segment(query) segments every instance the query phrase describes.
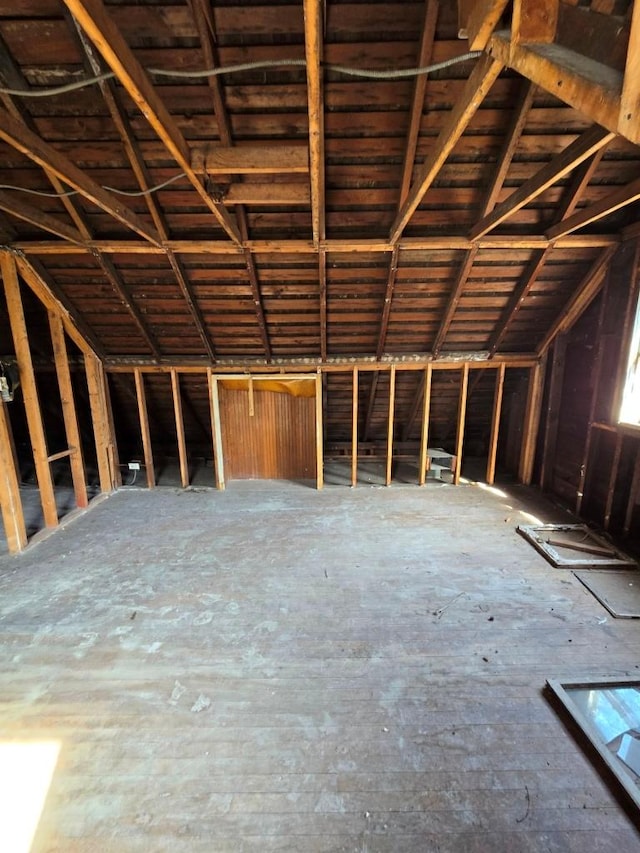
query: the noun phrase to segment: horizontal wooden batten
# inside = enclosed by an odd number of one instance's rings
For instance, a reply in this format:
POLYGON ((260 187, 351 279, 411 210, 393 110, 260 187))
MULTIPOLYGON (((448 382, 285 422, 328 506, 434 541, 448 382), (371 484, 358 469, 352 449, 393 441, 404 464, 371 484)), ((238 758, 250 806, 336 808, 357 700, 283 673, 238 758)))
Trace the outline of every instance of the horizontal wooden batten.
POLYGON ((214 370, 206 362, 184 359, 163 364, 134 357, 127 359, 109 359, 104 365, 106 371, 112 373, 130 373, 138 370, 145 373, 171 373, 172 369, 180 373, 205 373, 212 370, 214 376, 234 379, 289 378, 286 371, 293 371, 296 378, 310 378, 303 375, 305 371, 316 370, 325 373, 361 371, 378 372, 390 371, 393 365, 398 371, 411 371, 424 370, 428 365, 433 370, 460 370, 466 363, 470 370, 477 369, 483 370, 504 364, 508 367, 529 368, 535 365, 540 358, 534 354, 496 354, 490 360, 485 354, 480 358, 474 358, 470 353, 457 359, 449 358, 430 359, 424 357, 408 360, 401 357, 378 362, 346 357, 342 359, 331 358, 326 362, 303 360, 281 360, 269 365, 262 363, 216 363, 214 370))
MULTIPOLYGON (((242 256, 244 247, 220 241, 194 240, 168 240, 158 247, 138 241, 102 240, 87 241, 85 245, 76 245, 55 241, 18 241, 11 244, 11 248, 29 255, 44 256, 67 255, 85 255, 97 251, 107 254, 164 255, 166 250, 185 255, 217 255, 242 256)), ((500 251, 542 249, 552 245, 557 249, 601 248, 621 242, 620 234, 591 234, 567 235, 554 240, 543 236, 491 236, 474 240, 463 236, 446 236, 402 239, 398 244, 399 251, 468 250, 475 247, 500 251)), ((243 245, 255 254, 315 254, 319 249, 338 254, 356 254, 372 252, 393 252, 394 245, 385 240, 336 240, 323 240, 317 248, 311 240, 247 240, 243 245)))
POLYGON ((194 172, 198 174, 217 175, 241 174, 252 175, 305 173, 309 172, 309 158, 307 146, 279 145, 222 147, 209 144, 194 146, 191 150, 191 164, 194 172))

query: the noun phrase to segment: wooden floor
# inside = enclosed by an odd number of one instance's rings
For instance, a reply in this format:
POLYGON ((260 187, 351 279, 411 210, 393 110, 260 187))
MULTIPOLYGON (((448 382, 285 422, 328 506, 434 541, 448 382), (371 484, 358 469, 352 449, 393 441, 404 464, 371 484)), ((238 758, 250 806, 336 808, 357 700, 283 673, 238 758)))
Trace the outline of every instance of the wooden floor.
POLYGON ((558 511, 541 502, 525 503, 526 491, 501 496, 470 486, 327 487, 322 493, 296 483, 231 483, 225 493, 199 489, 122 490, 17 558, 0 557, 1 743, 54 741, 61 749, 33 847, 34 853, 161 851, 365 851, 482 853, 640 851, 640 838, 630 818, 541 692, 547 678, 637 673, 640 624, 612 618, 568 571, 551 568, 514 530, 533 513, 544 521, 561 520, 558 511))

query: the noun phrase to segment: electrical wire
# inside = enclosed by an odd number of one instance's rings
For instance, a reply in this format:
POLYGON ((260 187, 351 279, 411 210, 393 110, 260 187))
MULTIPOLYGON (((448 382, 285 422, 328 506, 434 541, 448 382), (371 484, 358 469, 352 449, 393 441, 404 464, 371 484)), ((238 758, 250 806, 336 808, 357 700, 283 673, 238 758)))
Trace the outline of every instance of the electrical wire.
MULTIPOLYGON (((365 69, 333 64, 323 64, 323 70, 351 76, 372 79, 401 79, 419 76, 441 70, 462 62, 477 58, 482 51, 471 51, 456 57, 426 66, 404 69, 377 70, 373 69, 365 69)), ((172 78, 195 79, 208 78, 246 71, 283 67, 307 67, 306 59, 278 59, 243 63, 224 67, 197 71, 185 71, 148 68, 148 72, 156 76, 172 78)), ((75 91, 90 85, 112 79, 116 76, 113 72, 106 72, 97 76, 76 81, 57 87, 35 90, 0 88, 0 94, 31 98, 51 97, 75 91)))
MULTIPOLYGON (((115 194, 132 197, 139 197, 148 196, 162 189, 186 176, 186 172, 182 172, 146 190, 136 191, 129 191, 116 188, 104 184, 101 188, 115 194)), ((0 184, 0 190, 10 190, 22 192, 33 195, 50 198, 65 198, 77 195, 80 193, 76 190, 60 193, 38 190, 6 184, 0 184)))

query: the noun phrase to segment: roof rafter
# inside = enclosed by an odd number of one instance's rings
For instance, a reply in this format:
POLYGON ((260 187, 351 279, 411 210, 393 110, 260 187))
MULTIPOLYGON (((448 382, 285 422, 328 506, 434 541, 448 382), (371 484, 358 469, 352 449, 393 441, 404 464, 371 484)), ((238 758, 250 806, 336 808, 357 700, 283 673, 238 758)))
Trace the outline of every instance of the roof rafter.
MULTIPOLYGON (((271 360, 272 354, 258 274, 252 251, 246 244, 249 238, 247 216, 243 205, 239 202, 236 207, 236 216, 243 249, 244 258, 262 345, 267 361, 271 360)), ((206 65, 211 68, 219 67, 219 63, 216 45, 216 35, 215 26, 210 6, 202 0, 188 0, 193 15, 206 65)), ((231 148, 234 143, 220 79, 216 76, 208 77, 208 85, 218 126, 218 132, 222 145, 231 148)))
POLYGON ((150 226, 145 223, 133 212, 109 192, 98 185, 66 157, 43 140, 4 109, 0 109, 0 138, 80 193, 97 206, 129 228, 156 245, 160 245, 160 235, 150 226))
POLYGON ((555 338, 560 334, 567 331, 584 311, 595 297, 602 285, 611 260, 618 247, 609 247, 601 252, 575 290, 563 311, 553 324, 538 347, 536 352, 540 356, 544 355, 555 338))
POLYGON ((397 242, 413 214, 471 119, 503 68, 503 63, 483 54, 478 60, 465 85, 462 95, 456 103, 439 135, 432 151, 426 160, 411 188, 408 196, 392 225, 389 240, 392 244, 397 242))
POLYGON ((479 221, 471 230, 469 235, 472 240, 483 236, 547 189, 613 139, 615 134, 594 125, 578 137, 564 150, 544 166, 531 178, 526 181, 505 200, 479 221))
POLYGON ((616 190, 597 202, 579 211, 563 221, 553 226, 547 230, 547 236, 552 240, 564 236, 577 229, 592 222, 596 221, 640 199, 640 177, 627 185, 616 190))
POLYGON ((47 213, 17 197, 15 193, 0 190, 0 209, 43 230, 76 244, 84 245, 84 237, 76 228, 54 215, 47 213))
MULTIPOLYGON (((312 233, 314 245, 319 246, 326 236, 325 182, 324 119, 324 102, 322 69, 324 21, 323 0, 303 0, 305 39, 305 51, 307 75, 307 92, 309 151, 312 233)), ((326 253, 318 251, 318 282, 320 321, 320 352, 323 362, 327 357, 327 302, 326 253)))
POLYGON ((101 53, 107 63, 139 108, 160 139, 176 161, 206 206, 214 215, 228 236, 236 243, 240 243, 240 236, 226 209, 212 199, 192 168, 189 148, 180 130, 158 95, 148 77, 100 0, 64 0, 66 6, 101 53))
MULTIPOLYGON (((102 95, 124 147, 129 163, 141 190, 147 193, 144 197, 148 210, 164 243, 168 239, 169 233, 165 218, 153 195, 148 191, 152 184, 149 174, 138 144, 131 130, 130 123, 114 85, 111 81, 101 81, 100 86, 102 95)), ((215 362, 215 350, 206 329, 201 313, 197 308, 193 294, 181 264, 171 249, 165 247, 166 256, 173 271, 179 288, 185 300, 197 331, 211 360, 215 362)), ((104 71, 105 65, 77 21, 70 16, 85 54, 94 74, 99 75, 104 71)), ((143 318, 138 311, 133 319, 142 324, 146 341, 159 356, 159 349, 154 337, 148 329, 143 318)), ((121 290, 128 296, 126 288, 115 268, 111 265, 114 274, 121 290)))
MULTIPOLYGON (((160 357, 160 351, 157 343, 119 275, 111 259, 94 249, 92 253, 98 262, 105 276, 132 317, 143 338, 156 358, 160 357)), ((90 241, 92 235, 84 214, 76 205, 74 196, 62 195, 61 201, 77 227, 77 231, 63 223, 54 230, 58 222, 56 218, 34 209, 37 216, 27 220, 74 243, 90 241)), ((0 39, 0 52, 3 58, 2 65, 4 75, 12 88, 26 91, 30 88, 27 81, 16 66, 5 44, 0 39)), ((13 116, 32 132, 37 133, 37 128, 28 110, 10 96, 4 95, 5 104, 13 116)), ((52 171, 44 169, 46 175, 55 191, 64 195, 66 188, 52 171)), ((26 219, 31 206, 14 199, 12 213, 26 219)))
MULTIPOLYGON (((398 212, 402 209, 409 193, 415 162, 423 108, 427 91, 428 75, 420 75, 415 79, 406 143, 398 204, 398 212)), ((381 358, 384 352, 399 261, 398 243, 395 243, 391 254, 376 353, 377 359, 381 358)), ((439 6, 438 0, 426 0, 418 62, 421 68, 431 63, 439 6)), ((372 383, 367 409, 365 432, 369 430, 377 388, 377 381, 372 383)))

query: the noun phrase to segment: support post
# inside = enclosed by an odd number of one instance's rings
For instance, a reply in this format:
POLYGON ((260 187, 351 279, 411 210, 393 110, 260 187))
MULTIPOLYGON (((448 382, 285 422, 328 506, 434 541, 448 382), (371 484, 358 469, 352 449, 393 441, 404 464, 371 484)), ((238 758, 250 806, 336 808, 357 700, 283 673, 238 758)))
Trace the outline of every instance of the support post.
POLYGON ((48 315, 56 370, 69 455, 71 473, 76 503, 78 507, 84 508, 88 506, 87 488, 80 433, 78 423, 63 323, 60 316, 49 310, 48 315))
POLYGON ((179 379, 176 369, 171 369, 171 380, 175 419, 180 468, 181 484, 183 488, 187 488, 189 484, 189 475, 184 426, 181 398, 180 393, 179 379))
POLYGON ((424 381, 422 421, 420 451, 419 464, 419 473, 418 482, 420 486, 424 486, 426 481, 426 475, 429 463, 428 448, 431 391, 432 375, 432 367, 429 363, 425 369, 424 381))
POLYGON ((357 483, 358 449, 358 381, 359 377, 358 368, 353 368, 352 375, 352 447, 351 470, 351 486, 355 487, 357 483))
POLYGON ((490 440, 487 465, 486 478, 486 483, 493 486, 495 479, 495 471, 502 405, 505 374, 505 364, 503 363, 497 369, 493 406, 490 440))
POLYGON ((315 413, 315 421, 316 427, 315 431, 316 445, 316 470, 317 490, 322 489, 324 484, 323 457, 323 404, 322 381, 322 374, 319 369, 316 376, 315 413))
POLYGON ((45 525, 53 528, 59 524, 54 490, 48 458, 47 445, 34 372, 16 266, 14 258, 7 254, 3 254, 0 262, 12 335, 16 353, 28 426, 45 525))
POLYGON ((101 361, 96 356, 85 354, 85 366, 95 443, 101 492, 107 493, 112 491, 116 480, 115 471, 114 441, 111 430, 105 388, 105 377, 101 361))
POLYGON ((387 446, 386 461, 385 486, 390 486, 392 478, 393 456, 394 420, 395 406, 396 366, 392 365, 390 370, 389 385, 389 402, 387 432, 387 446))
POLYGON ((143 375, 139 369, 135 369, 135 382, 140 426, 147 481, 148 488, 152 489, 156 486, 154 464, 147 409, 143 375))
POLYGON ((218 380, 213 374, 210 367, 207 371, 209 386, 210 410, 212 427, 214 462, 215 472, 216 488, 220 490, 225 490, 223 446, 220 415, 218 385, 218 380))
POLYGON ((0 504, 8 547, 10 553, 17 553, 23 550, 27 543, 27 536, 22 504, 20 494, 18 473, 12 448, 11 427, 5 403, 0 400, 0 504))
POLYGON ((458 485, 460 480, 461 474, 464 434, 466 414, 469 371, 469 364, 465 363, 462 370, 460 386, 456 443, 456 458, 453 484, 458 485))
POLYGON ((530 373, 520 458, 519 471, 519 481, 525 485, 530 485, 532 481, 537 439, 540 421, 542 393, 544 381, 544 371, 546 356, 543 356, 540 362, 530 369, 530 373))

